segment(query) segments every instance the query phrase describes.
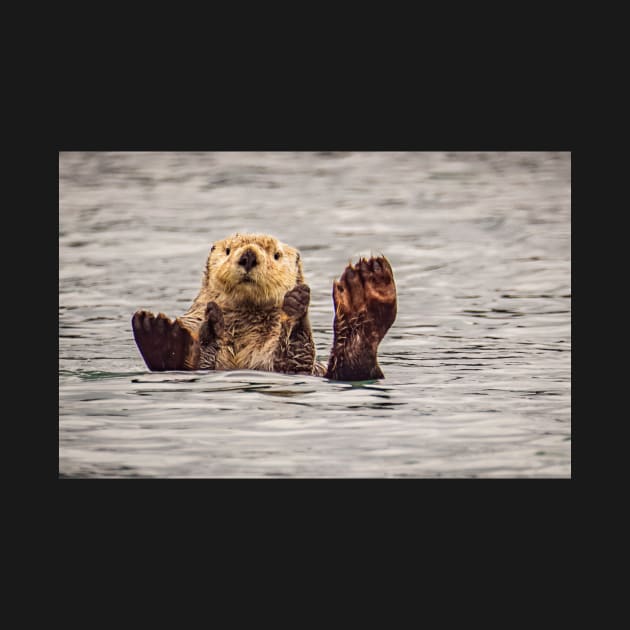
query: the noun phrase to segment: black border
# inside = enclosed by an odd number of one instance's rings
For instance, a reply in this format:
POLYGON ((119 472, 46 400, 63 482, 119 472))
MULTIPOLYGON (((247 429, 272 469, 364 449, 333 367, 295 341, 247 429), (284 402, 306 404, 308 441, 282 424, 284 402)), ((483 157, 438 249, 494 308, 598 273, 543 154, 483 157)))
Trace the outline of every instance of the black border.
MULTIPOLYGON (((56 192, 58 205, 58 155, 60 151, 88 150, 157 151, 273 150, 354 151, 373 150, 456 151, 571 151, 573 168, 574 149, 568 96, 557 90, 540 92, 525 84, 517 91, 512 80, 511 88, 483 93, 484 85, 459 87, 434 101, 429 94, 411 98, 399 92, 380 92, 377 99, 367 99, 361 92, 346 100, 340 95, 316 94, 306 107, 303 100, 275 98, 270 106, 250 98, 230 102, 169 98, 161 101, 155 93, 122 97, 119 92, 101 91, 97 106, 93 90, 79 97, 74 89, 58 108, 49 166, 57 171, 56 192)), ((441 481, 440 489, 458 487, 465 494, 471 491, 464 480, 397 479, 396 485, 389 480, 316 480, 278 480, 274 486, 264 485, 264 495, 289 493, 295 497, 316 487, 325 495, 336 494, 336 500, 349 495, 366 499, 373 492, 387 496, 398 493, 405 497, 435 486, 428 481, 441 481)), ((514 491, 518 496, 525 487, 534 486, 538 498, 543 483, 554 500, 545 506, 553 511, 562 505, 566 490, 552 489, 565 480, 547 479, 518 479, 507 488, 505 480, 488 480, 481 491, 476 485, 471 495, 482 501, 498 491, 504 499, 514 491)), ((188 485, 193 496, 210 491, 226 497, 246 491, 255 496, 263 489, 258 480, 209 479, 211 486, 188 485)), ((79 494, 83 497, 93 492, 100 496, 103 487, 125 480, 62 479, 70 496, 87 481, 96 481, 79 494)), ((146 482, 142 490, 149 502, 161 493, 163 485, 146 482)), ((52 467, 54 478, 59 476, 57 455, 52 467)), ((112 490, 113 497, 121 497, 120 486, 112 490)), ((40 207, 49 206, 46 194, 40 207)), ((175 483, 181 480, 160 480, 175 483)))

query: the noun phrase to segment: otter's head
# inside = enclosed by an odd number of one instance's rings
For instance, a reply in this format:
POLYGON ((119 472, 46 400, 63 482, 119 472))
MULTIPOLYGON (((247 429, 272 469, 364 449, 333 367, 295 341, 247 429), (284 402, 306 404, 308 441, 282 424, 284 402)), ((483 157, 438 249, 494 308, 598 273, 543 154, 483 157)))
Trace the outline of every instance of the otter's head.
POLYGON ((235 304, 250 304, 258 306, 281 306, 285 293, 304 280, 300 255, 297 250, 268 235, 244 234, 236 234, 214 243, 209 254, 204 275, 204 284, 209 288, 218 290, 226 299, 235 304))

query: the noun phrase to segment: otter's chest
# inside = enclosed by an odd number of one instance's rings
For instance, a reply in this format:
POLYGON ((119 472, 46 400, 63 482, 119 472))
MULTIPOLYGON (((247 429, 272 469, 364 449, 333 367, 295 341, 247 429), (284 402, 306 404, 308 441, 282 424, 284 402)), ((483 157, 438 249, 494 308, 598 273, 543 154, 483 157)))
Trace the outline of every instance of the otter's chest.
POLYGON ((273 369, 273 360, 279 338, 281 327, 279 310, 260 312, 233 312, 224 314, 225 326, 225 335, 217 355, 217 369, 250 369, 269 370, 273 369))

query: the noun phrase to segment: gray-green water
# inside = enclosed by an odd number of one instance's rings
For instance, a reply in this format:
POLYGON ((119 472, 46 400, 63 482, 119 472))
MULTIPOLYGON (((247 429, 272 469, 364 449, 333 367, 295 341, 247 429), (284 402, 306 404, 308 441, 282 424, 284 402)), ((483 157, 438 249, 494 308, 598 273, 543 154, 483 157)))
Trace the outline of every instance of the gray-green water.
POLYGON ((60 153, 59 280, 59 475, 83 477, 571 477, 571 344, 570 153, 231 153, 124 153, 60 153), (393 264, 398 290, 398 318, 379 348, 385 379, 362 387, 315 378, 248 371, 148 373, 134 343, 130 321, 134 310, 144 308, 174 316, 185 311, 197 292, 210 243, 235 232, 267 232, 300 249, 312 295, 310 315, 320 359, 326 360, 332 339, 331 284, 350 259, 383 252, 393 264))

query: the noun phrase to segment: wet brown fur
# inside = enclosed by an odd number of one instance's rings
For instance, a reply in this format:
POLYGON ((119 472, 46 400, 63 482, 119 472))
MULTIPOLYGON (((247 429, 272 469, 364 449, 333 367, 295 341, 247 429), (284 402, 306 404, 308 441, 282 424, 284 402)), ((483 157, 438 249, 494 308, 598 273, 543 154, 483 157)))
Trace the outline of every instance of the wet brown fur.
POLYGON ((395 318, 396 294, 391 267, 384 257, 361 260, 355 266, 349 265, 333 288, 333 299, 335 304, 334 343, 327 367, 315 360, 315 346, 308 317, 309 289, 305 283, 300 255, 297 250, 267 235, 236 235, 213 244, 206 262, 200 291, 188 311, 173 321, 161 313, 156 316, 146 311, 137 311, 132 320, 134 336, 143 358, 151 370, 223 369, 247 369, 320 375, 339 380, 362 380, 382 377, 376 354, 378 344, 395 318), (251 268, 246 262, 256 260, 251 268))

